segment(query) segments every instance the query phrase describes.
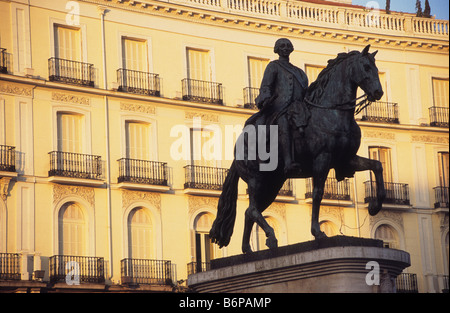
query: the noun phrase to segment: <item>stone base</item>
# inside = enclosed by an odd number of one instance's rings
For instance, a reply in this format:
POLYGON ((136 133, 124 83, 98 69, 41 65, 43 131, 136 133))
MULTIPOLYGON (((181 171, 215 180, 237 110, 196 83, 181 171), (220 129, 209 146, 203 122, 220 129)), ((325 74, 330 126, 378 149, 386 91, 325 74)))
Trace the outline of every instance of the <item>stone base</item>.
POLYGON ((362 293, 395 292, 395 279, 406 267, 410 266, 410 255, 405 251, 383 248, 382 241, 344 236, 331 237, 248 254, 229 257, 211 261, 211 270, 188 276, 188 285, 194 292, 270 293, 362 293))

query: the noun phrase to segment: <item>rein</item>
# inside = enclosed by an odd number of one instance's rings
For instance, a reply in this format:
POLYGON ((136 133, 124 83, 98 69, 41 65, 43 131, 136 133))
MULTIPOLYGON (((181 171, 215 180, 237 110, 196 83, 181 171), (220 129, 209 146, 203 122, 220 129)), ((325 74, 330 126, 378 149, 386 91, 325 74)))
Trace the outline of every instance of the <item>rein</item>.
POLYGON ((372 102, 367 99, 368 98, 367 94, 365 94, 361 96, 347 102, 339 104, 334 105, 330 107, 325 107, 315 104, 308 99, 304 98, 304 101, 311 106, 322 109, 331 110, 349 110, 356 109, 355 114, 355 115, 359 114, 362 110, 371 104, 372 102), (356 104, 352 105, 348 107, 341 107, 350 104, 359 100, 362 99, 361 101, 356 104))

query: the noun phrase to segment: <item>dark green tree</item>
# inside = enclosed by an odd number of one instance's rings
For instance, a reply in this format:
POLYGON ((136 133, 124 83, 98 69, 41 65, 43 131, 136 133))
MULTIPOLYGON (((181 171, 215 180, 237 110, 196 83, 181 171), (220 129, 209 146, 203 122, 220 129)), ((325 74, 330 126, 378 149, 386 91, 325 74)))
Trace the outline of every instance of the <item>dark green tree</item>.
POLYGON ((416 16, 418 17, 422 17, 423 15, 423 13, 420 0, 416 0, 416 16))
POLYGON ((391 1, 390 0, 386 0, 386 6, 385 10, 387 14, 390 14, 390 3, 391 1))
POLYGON ((431 8, 429 2, 429 0, 425 0, 425 7, 423 13, 423 17, 430 18, 431 18, 431 8))

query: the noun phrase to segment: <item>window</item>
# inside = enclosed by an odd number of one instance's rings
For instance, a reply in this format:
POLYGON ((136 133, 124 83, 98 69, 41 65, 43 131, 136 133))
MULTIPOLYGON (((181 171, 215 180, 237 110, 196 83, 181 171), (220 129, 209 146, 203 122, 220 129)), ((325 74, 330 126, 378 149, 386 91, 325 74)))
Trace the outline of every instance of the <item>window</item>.
POLYGON ((386 73, 381 72, 380 71, 379 76, 380 83, 382 87, 384 93, 382 97, 379 101, 384 102, 389 102, 388 95, 388 87, 387 82, 386 73))
POLYGON ((150 135, 149 124, 145 123, 129 121, 125 123, 126 129, 126 157, 130 159, 146 160, 150 160, 150 147, 149 149, 150 135))
POLYGON ((124 69, 132 70, 146 72, 148 71, 147 60, 147 45, 146 41, 133 39, 124 37, 122 39, 122 61, 124 69))
POLYGON ((391 226, 385 224, 378 227, 375 232, 375 239, 379 239, 383 241, 383 246, 387 248, 398 249, 399 247, 399 239, 397 231, 391 226))
POLYGON ((82 115, 69 113, 63 113, 59 112, 61 113, 57 113, 57 125, 58 151, 63 152, 82 153, 82 125, 82 115))
POLYGON ((190 134, 190 145, 191 149, 190 153, 191 161, 191 165, 206 166, 212 167, 216 167, 218 160, 215 159, 215 154, 213 149, 209 149, 208 145, 208 141, 213 140, 214 132, 206 129, 200 129, 192 128, 190 134))
POLYGON ((83 210, 79 204, 71 202, 66 204, 60 209, 59 216, 59 254, 63 255, 86 256, 86 223, 83 210))
POLYGON ((317 78, 320 73, 325 67, 322 66, 306 65, 306 74, 308 78, 309 82, 314 82, 317 78))
POLYGON ((328 237, 335 236, 338 234, 337 228, 335 224, 333 222, 327 221, 321 221, 320 224, 320 230, 324 232, 328 237))
MULTIPOLYGON (((380 161, 382 163, 383 171, 383 176, 384 182, 393 182, 392 175, 391 154, 391 150, 390 148, 380 147, 369 147, 369 158, 371 159, 380 161)), ((372 172, 371 175, 372 181, 375 181, 375 178, 372 172)))
POLYGON ((147 209, 141 207, 133 210, 130 214, 128 220, 128 229, 129 251, 129 257, 135 259, 153 259, 154 257, 152 246, 153 233, 152 232, 152 224, 150 216, 147 209))
POLYGON ((191 79, 205 81, 212 81, 211 65, 210 60, 210 55, 209 51, 205 50, 201 50, 188 48, 187 51, 187 70, 188 78, 191 79))
POLYGON ((439 152, 438 155, 439 179, 440 185, 438 186, 444 187, 448 187, 449 185, 449 153, 447 152, 439 152))
POLYGON ((212 226, 213 221, 214 217, 209 213, 202 213, 196 218, 195 225, 195 252, 196 262, 199 264, 203 262, 209 263, 216 255, 215 246, 211 241, 209 237, 209 232, 212 226))
POLYGON ((55 57, 57 58, 70 60, 77 61, 81 61, 81 47, 80 30, 76 28, 62 27, 64 26, 56 25, 54 26, 55 30, 54 32, 55 36, 55 57))
POLYGON ((444 107, 448 108, 449 106, 449 81, 450 80, 446 79, 432 78, 433 84, 433 96, 434 106, 437 107, 444 107))
POLYGON ((249 87, 255 88, 259 88, 264 74, 265 69, 269 63, 269 59, 257 58, 252 57, 248 57, 248 61, 249 83, 249 87))

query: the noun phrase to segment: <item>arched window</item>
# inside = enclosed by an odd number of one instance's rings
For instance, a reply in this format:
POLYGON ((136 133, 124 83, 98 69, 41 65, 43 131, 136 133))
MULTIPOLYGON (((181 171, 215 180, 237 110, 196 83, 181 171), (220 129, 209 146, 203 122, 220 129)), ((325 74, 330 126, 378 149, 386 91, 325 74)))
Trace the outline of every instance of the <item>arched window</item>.
POLYGON ((211 241, 209 237, 209 232, 211 228, 214 218, 213 214, 207 213, 202 213, 197 216, 194 224, 195 236, 195 256, 197 264, 208 263, 215 258, 216 254, 215 248, 211 241))
POLYGON ((333 222, 327 221, 321 221, 320 224, 320 230, 324 232, 328 237, 336 236, 338 233, 337 227, 336 226, 333 222))
POLYGON ((375 239, 379 239, 383 241, 383 246, 387 248, 399 249, 399 237, 397 231, 391 226, 384 224, 378 227, 375 232, 375 239))
POLYGON ((87 232, 86 221, 84 211, 80 205, 74 202, 70 202, 63 205, 60 210, 58 219, 59 243, 59 254, 64 255, 85 256, 87 251, 86 243, 87 237, 87 232))
POLYGON ((140 207, 132 210, 129 216, 128 223, 129 257, 135 259, 152 259, 156 256, 154 254, 153 235, 153 230, 151 217, 147 209, 140 207))

